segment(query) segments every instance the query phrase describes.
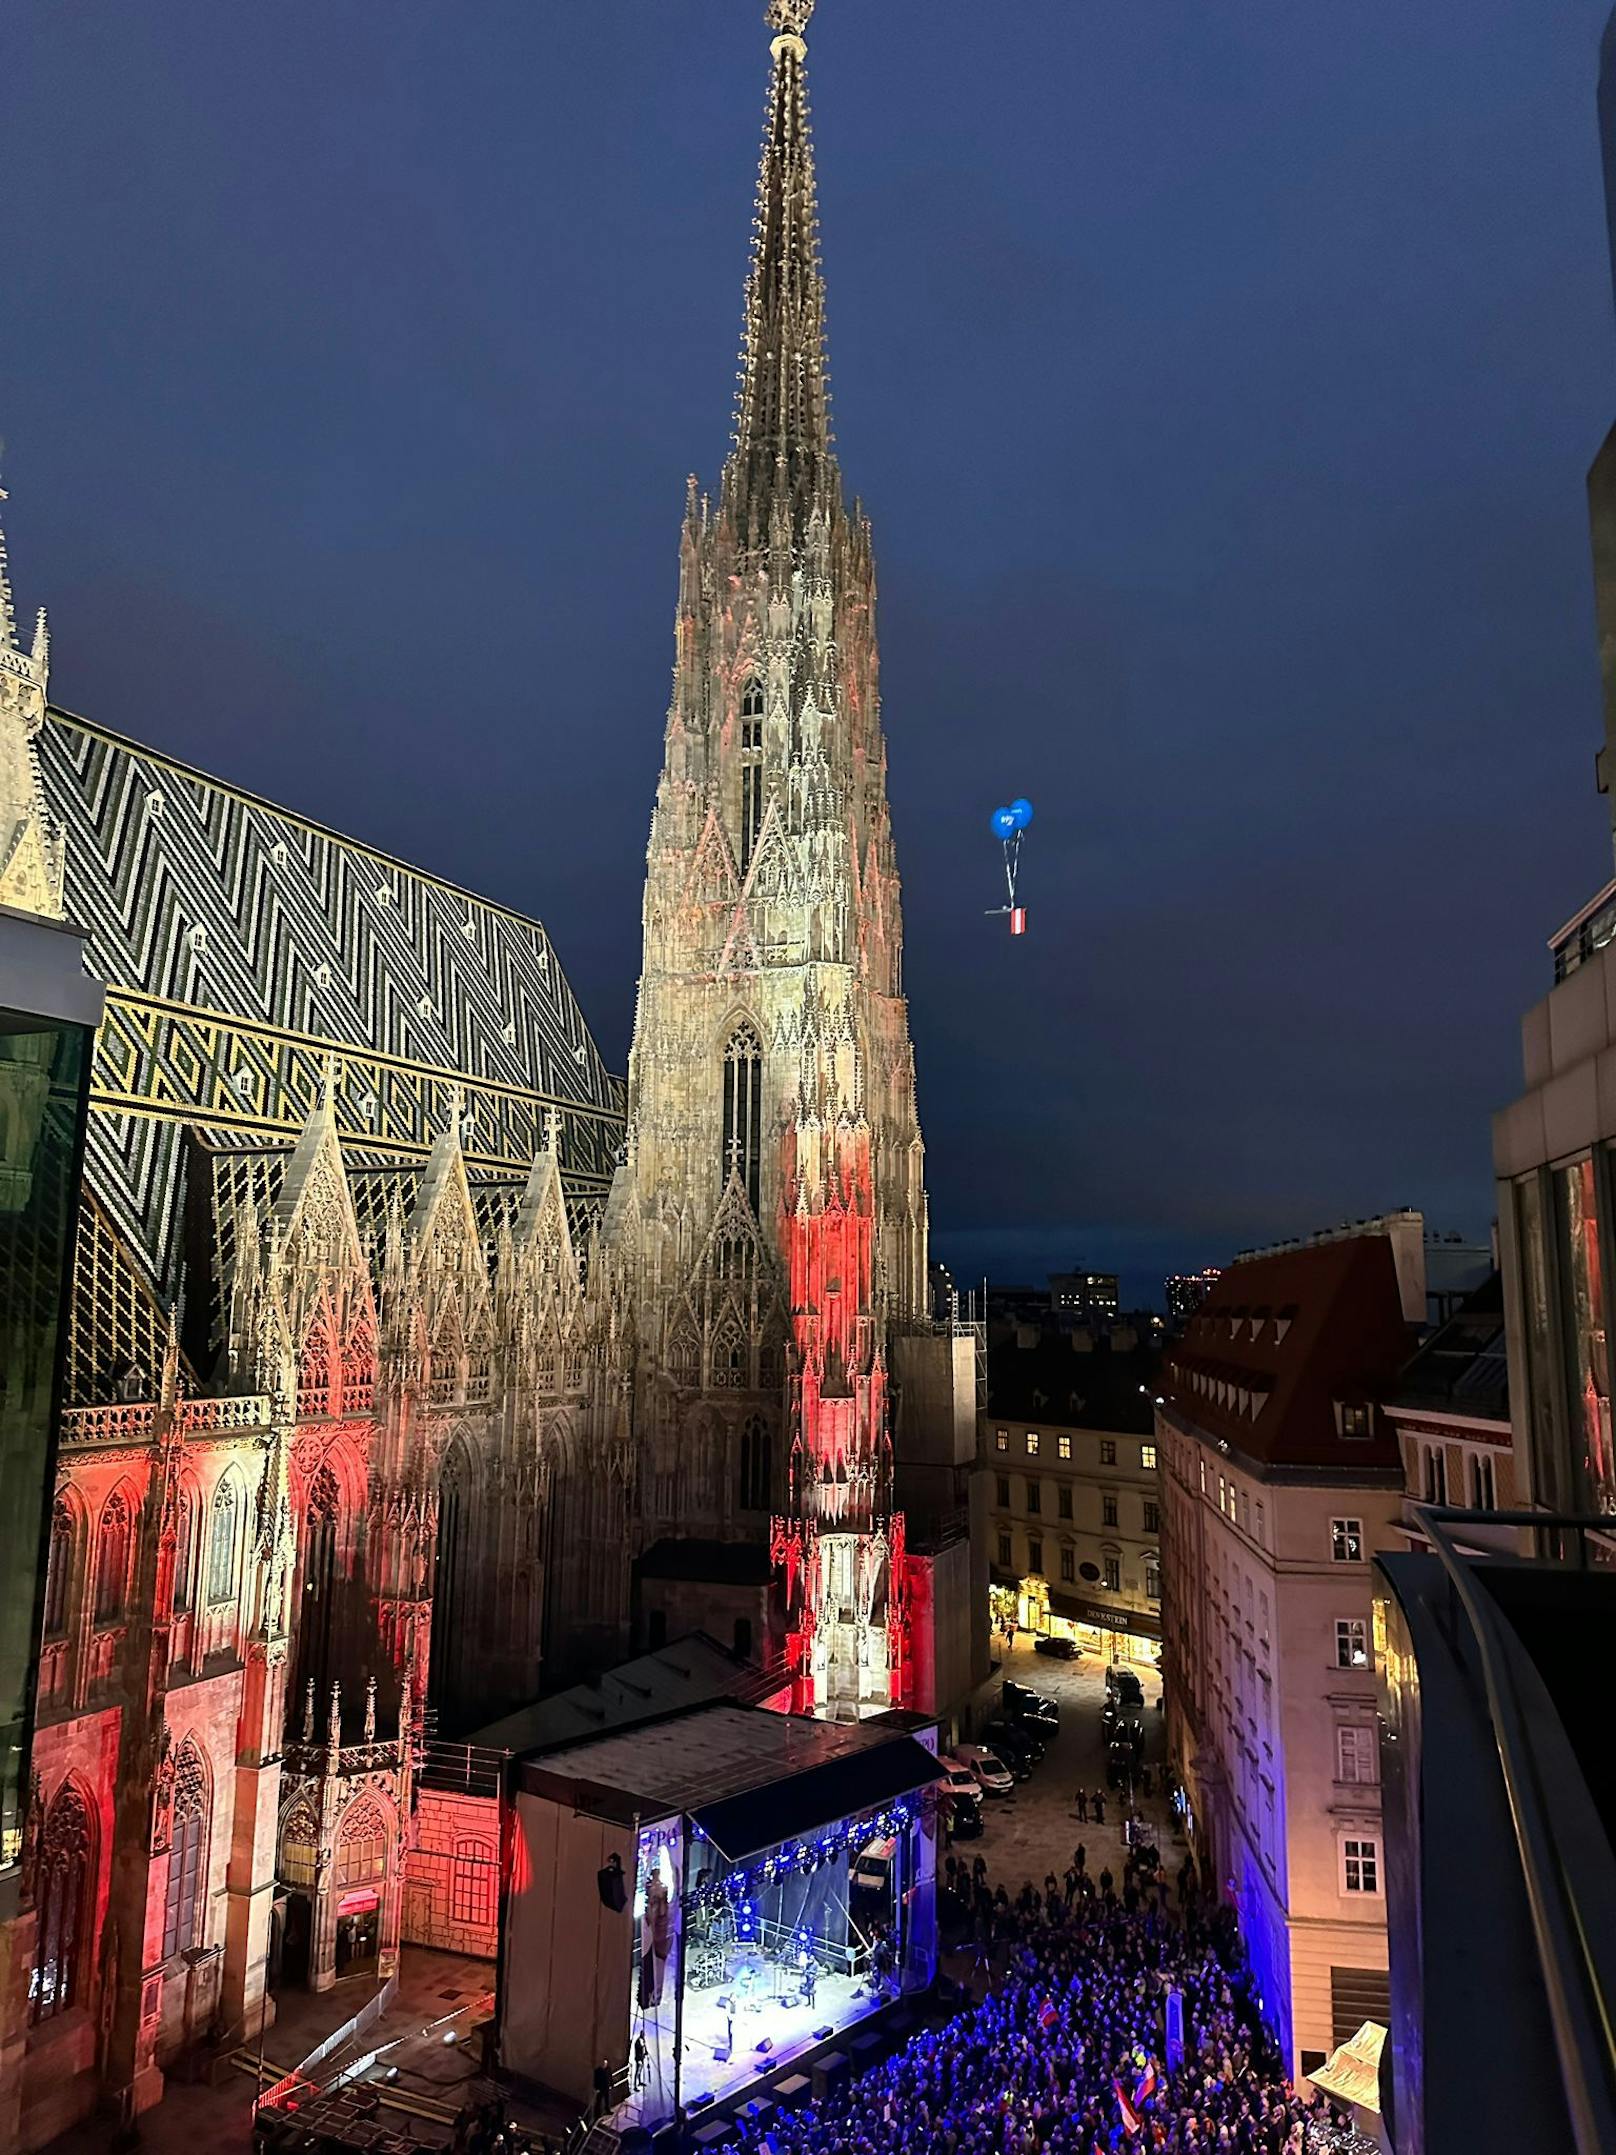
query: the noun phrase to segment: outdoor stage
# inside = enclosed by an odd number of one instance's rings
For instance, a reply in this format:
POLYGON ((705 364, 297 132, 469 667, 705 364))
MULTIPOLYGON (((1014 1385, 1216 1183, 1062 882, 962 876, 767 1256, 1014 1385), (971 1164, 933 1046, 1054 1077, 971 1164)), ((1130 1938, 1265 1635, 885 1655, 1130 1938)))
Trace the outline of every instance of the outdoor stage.
MULTIPOLYGON (((686 2110, 706 2099, 721 2102, 763 2075, 816 2047, 827 2035, 849 2030, 894 1993, 876 1996, 864 1976, 820 1976, 811 2006, 800 1997, 737 1999, 734 2015, 727 2014, 718 1993, 687 1995, 683 2016, 683 2053, 680 2096, 686 2110), (732 2020, 735 2051, 726 2054, 732 2020), (766 2053, 756 2047, 765 2038, 772 2045, 766 2053)), ((673 2013, 671 2000, 640 2019, 649 2052, 644 2089, 632 2091, 617 2116, 627 2125, 667 2117, 673 2101, 673 2013)))
POLYGON ((609 2069, 617 2123, 654 2129, 691 2110, 725 2102, 933 1979, 936 1966, 936 1754, 904 1725, 822 1723, 723 1702, 533 1754, 511 1767, 515 1838, 510 1889, 502 1904, 501 2058, 507 2070, 585 2105, 609 2069))

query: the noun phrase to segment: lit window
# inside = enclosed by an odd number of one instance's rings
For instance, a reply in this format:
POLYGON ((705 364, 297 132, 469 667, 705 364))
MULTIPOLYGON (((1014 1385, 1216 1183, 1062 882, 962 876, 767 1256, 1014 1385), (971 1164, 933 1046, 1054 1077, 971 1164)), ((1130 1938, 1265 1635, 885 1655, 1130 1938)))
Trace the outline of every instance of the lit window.
POLYGON ((1371 1784, 1377 1779, 1376 1770, 1374 1730, 1363 1726, 1343 1725, 1337 1728, 1337 1780, 1349 1784, 1371 1784))
POLYGON ((1336 1667, 1343 1669, 1360 1669, 1368 1666, 1367 1624, 1365 1618, 1337 1619, 1335 1625, 1336 1647, 1336 1667))
POLYGON ((1199 1473, 1200 1489, 1203 1496, 1207 1493, 1207 1468, 1204 1457, 1199 1460, 1199 1473))
POLYGON ((1040 1445, 1040 1436, 1038 1432, 1028 1431, 1025 1439, 1027 1456, 1032 1457, 1039 1455, 1040 1445))
POLYGON ((995 1437, 995 1444, 996 1450, 1002 1453, 1007 1452, 1009 1443, 1009 1434, 1007 1430, 1001 1428, 996 1430, 995 1437))
POLYGON ((1367 1440, 1371 1433, 1369 1408, 1363 1405, 1343 1405, 1341 1412, 1342 1418, 1341 1425, 1343 1438, 1359 1441, 1367 1440))
POLYGON ((1109 1439, 1101 1439, 1099 1447, 1101 1465, 1115 1465, 1117 1461, 1117 1452, 1116 1443, 1109 1439))
POLYGON ((1146 1471, 1155 1471, 1157 1466, 1157 1452, 1155 1444, 1146 1444, 1141 1446, 1141 1468, 1146 1471))
POLYGON ((1351 1894, 1377 1895, 1379 1891, 1378 1870, 1378 1841, 1369 1837, 1347 1837, 1342 1842, 1344 1892, 1351 1894))
POLYGON ((1058 1457, 1063 1460, 1070 1460, 1072 1456, 1072 1438, 1068 1435, 1060 1435, 1058 1439, 1058 1457))
POLYGON ((1337 1562, 1361 1562, 1363 1557, 1363 1533, 1361 1520, 1354 1518, 1334 1518, 1331 1522, 1331 1537, 1332 1559, 1337 1562))
POLYGON ((495 1880, 498 1865, 493 1842, 474 1839, 461 1839, 456 1842, 451 1879, 451 1918, 456 1923, 480 1927, 492 1926, 496 1916, 495 1880))

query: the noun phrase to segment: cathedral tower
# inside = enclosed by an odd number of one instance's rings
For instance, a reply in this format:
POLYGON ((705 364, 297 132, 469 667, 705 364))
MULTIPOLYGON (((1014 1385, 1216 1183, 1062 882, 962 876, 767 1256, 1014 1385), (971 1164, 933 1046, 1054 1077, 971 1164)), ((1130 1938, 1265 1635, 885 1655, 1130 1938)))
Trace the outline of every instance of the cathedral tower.
POLYGON ((924 1317, 927 1219, 910 1038, 901 987, 902 926, 880 723, 870 526, 847 508, 832 442, 804 35, 814 0, 772 0, 773 39, 734 436, 716 504, 690 488, 682 537, 674 686, 648 852, 642 965, 629 1078, 629 1146, 610 1257, 632 1273, 639 1361, 634 1385, 642 1549, 687 1544, 686 1580, 701 1570, 696 1550, 768 1542, 797 1706, 846 1715, 902 1702, 906 1692, 904 1527, 893 1506, 889 1338, 924 1317))

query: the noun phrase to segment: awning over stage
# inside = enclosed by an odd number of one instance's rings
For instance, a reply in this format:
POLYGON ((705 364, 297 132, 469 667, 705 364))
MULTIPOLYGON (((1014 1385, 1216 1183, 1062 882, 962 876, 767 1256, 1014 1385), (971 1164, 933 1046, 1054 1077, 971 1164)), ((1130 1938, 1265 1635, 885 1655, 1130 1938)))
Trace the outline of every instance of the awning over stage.
POLYGON ((736 1863, 786 1840, 799 1838, 845 1818, 854 1817, 935 1782, 941 1777, 936 1758, 913 1738, 898 1735, 875 1747, 691 1811, 692 1822, 725 1858, 736 1863))
POLYGON ((529 1754, 513 1766, 513 1787, 600 1818, 628 1822, 685 1813, 731 1861, 869 1809, 877 1808, 940 1778, 934 1754, 911 1734, 874 1720, 852 1723, 821 1721, 715 1700, 644 1724, 529 1754))

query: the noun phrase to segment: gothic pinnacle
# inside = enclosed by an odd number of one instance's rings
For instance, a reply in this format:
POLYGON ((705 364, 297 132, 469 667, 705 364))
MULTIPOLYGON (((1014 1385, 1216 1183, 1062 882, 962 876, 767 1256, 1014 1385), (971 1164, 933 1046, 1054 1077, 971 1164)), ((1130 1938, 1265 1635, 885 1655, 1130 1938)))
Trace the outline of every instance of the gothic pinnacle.
POLYGON ((782 34, 801 38, 813 13, 816 0, 771 0, 766 12, 766 19, 769 27, 782 34))

